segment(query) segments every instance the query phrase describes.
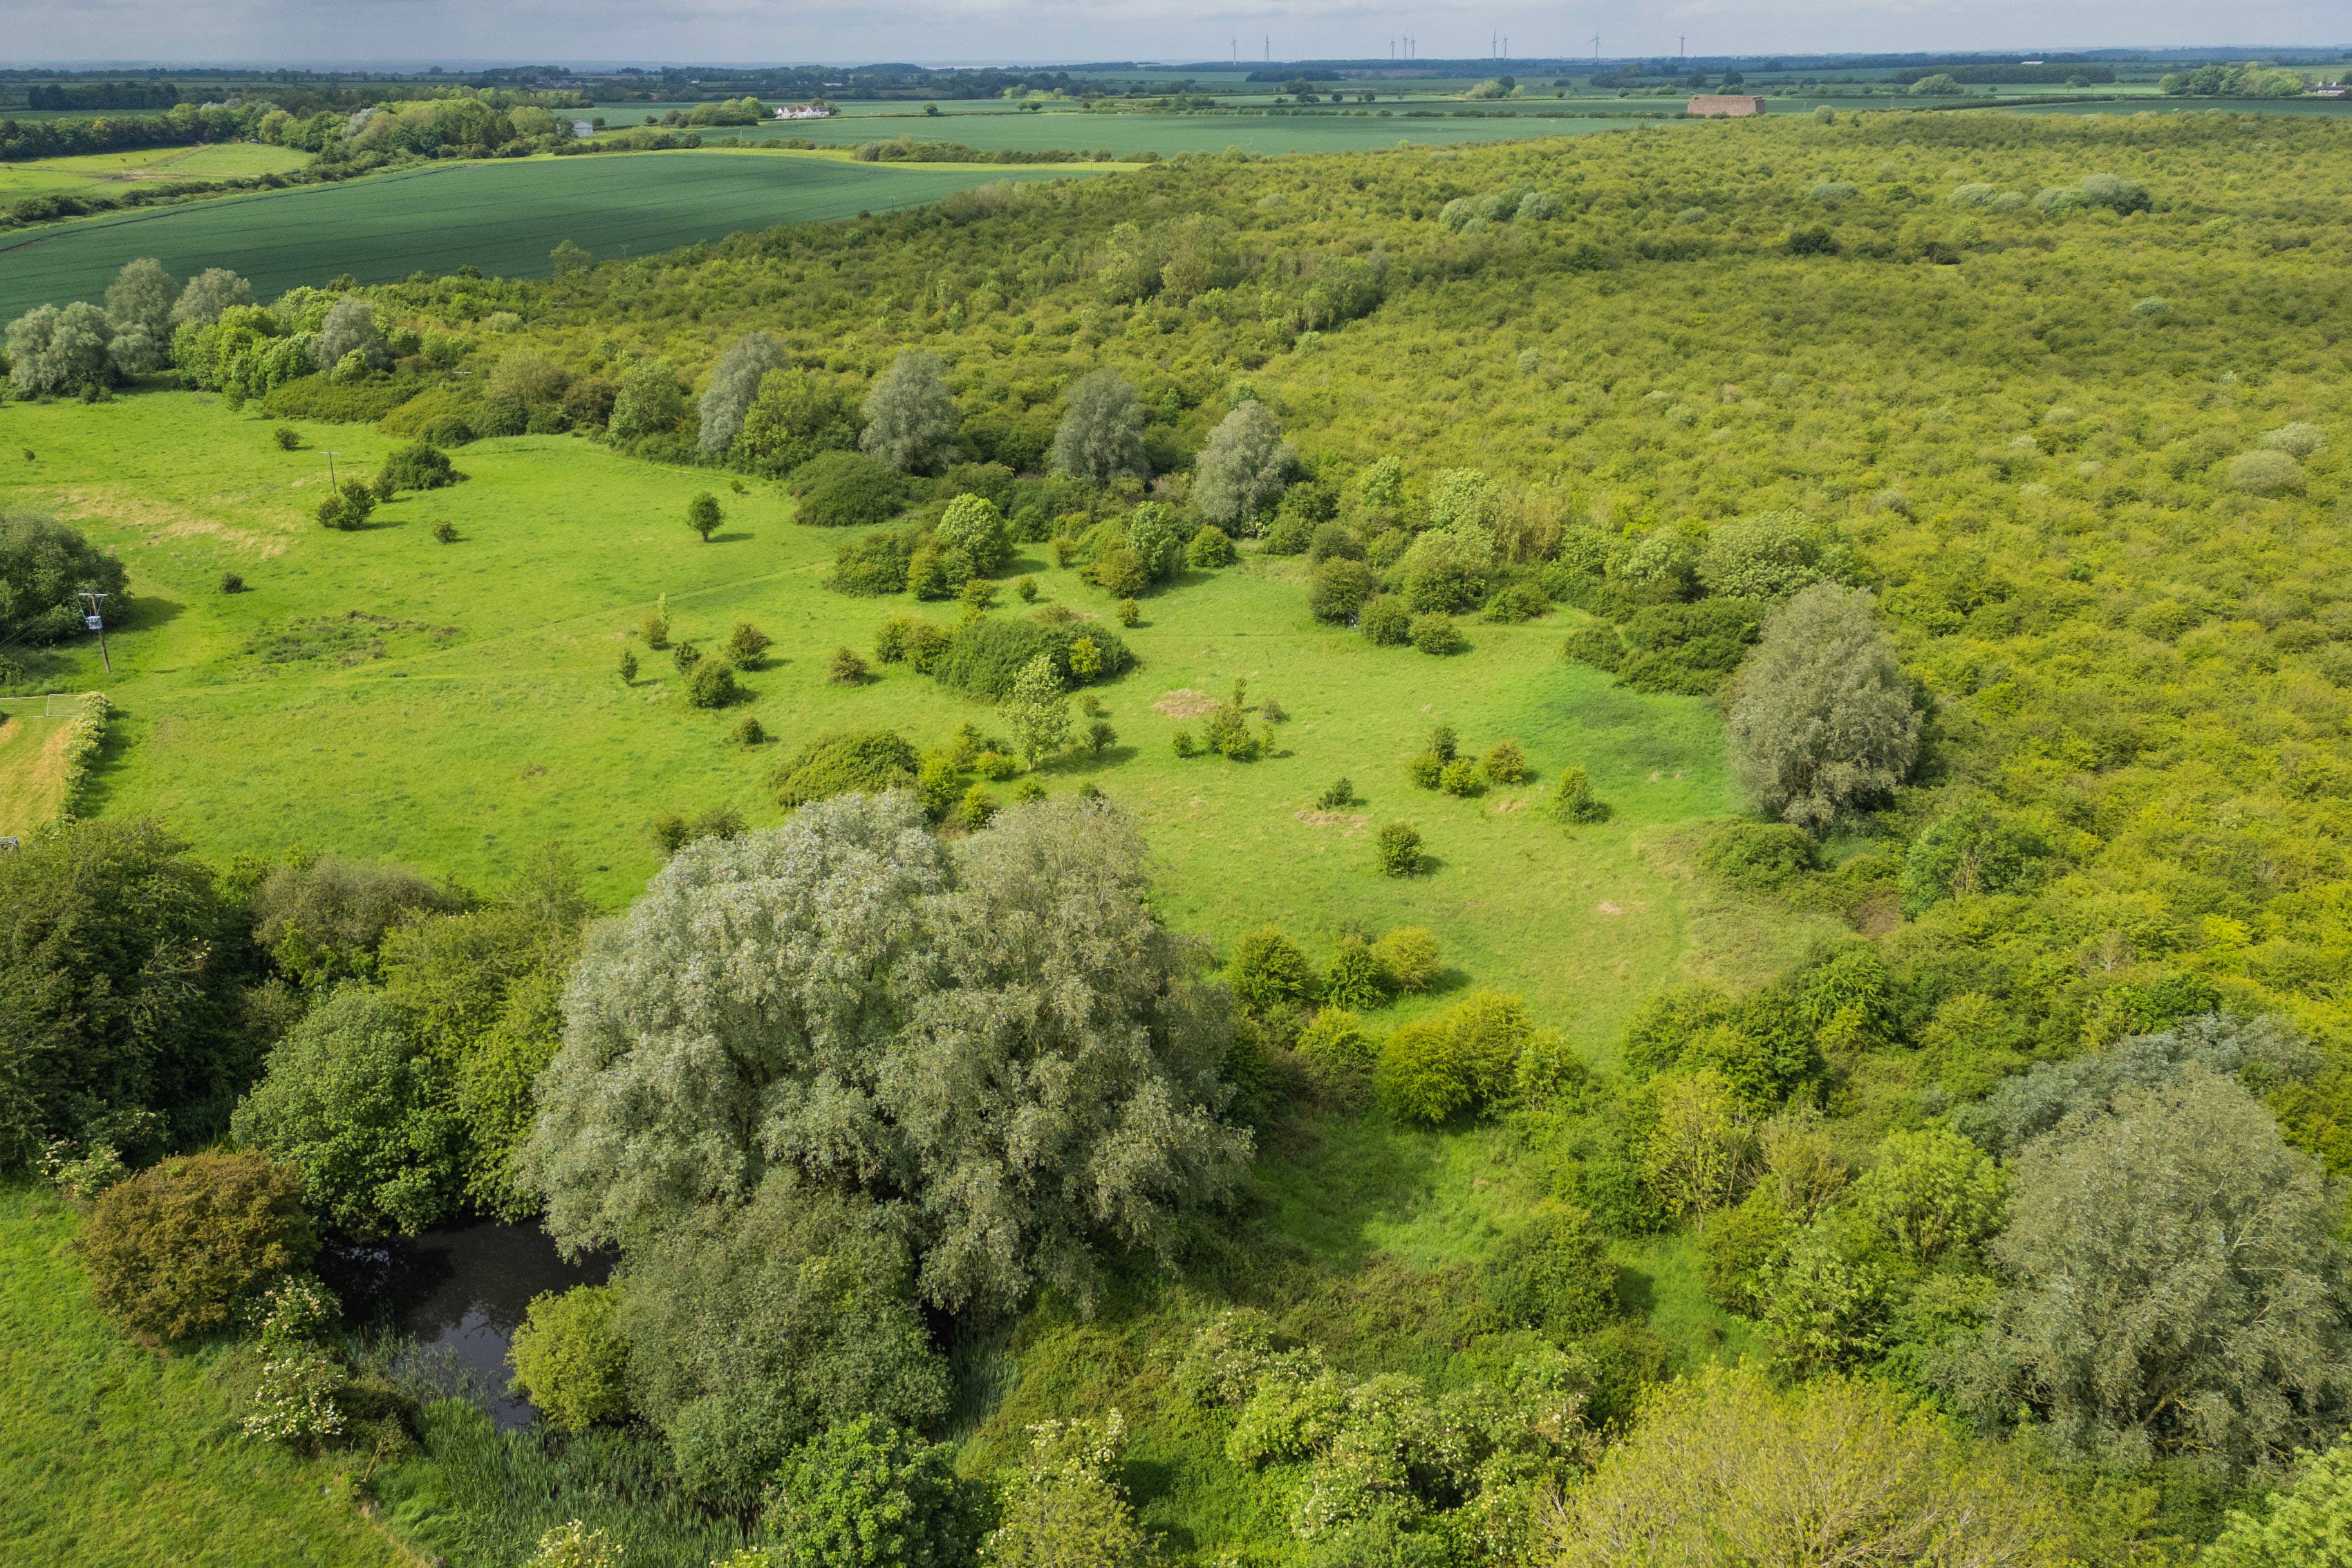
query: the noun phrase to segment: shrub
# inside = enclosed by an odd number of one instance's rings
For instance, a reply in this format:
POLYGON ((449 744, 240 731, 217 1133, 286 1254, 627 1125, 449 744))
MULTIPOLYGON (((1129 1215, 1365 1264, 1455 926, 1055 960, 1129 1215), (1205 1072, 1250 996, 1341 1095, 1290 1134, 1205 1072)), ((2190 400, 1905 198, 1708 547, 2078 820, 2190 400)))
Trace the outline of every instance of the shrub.
POLYGON ((1151 580, 1141 557, 1123 544, 1105 550, 1088 572, 1095 584, 1116 598, 1130 600, 1145 592, 1150 584, 1151 580))
POLYGON ((1628 648, 1614 669, 1620 684, 1643 692, 1713 696, 1742 662, 1756 639, 1759 622, 1756 603, 1747 599, 1709 599, 1695 604, 1657 605, 1638 611, 1623 624, 1622 634, 1628 648))
POLYGON ((1231 539, 1224 531, 1213 525, 1206 525, 1197 531, 1186 547, 1186 561, 1192 567, 1202 569, 1214 569, 1231 565, 1235 559, 1235 552, 1231 539))
POLYGON ((1372 943, 1371 952, 1398 991, 1414 994, 1428 990, 1440 974, 1440 945, 1433 933, 1421 927, 1399 927, 1386 932, 1372 943))
POLYGON ((1611 808, 1595 796, 1586 770, 1579 764, 1564 770, 1554 791, 1550 809, 1555 819, 1566 825, 1590 825, 1607 820, 1612 814, 1611 808))
POLYGON ((616 1327, 619 1290, 610 1286, 580 1286, 561 1293, 544 1292, 531 1298, 525 1321, 514 1332, 509 1354, 515 1372, 511 1390, 529 1397, 558 1430, 576 1434, 597 1425, 616 1425, 628 1419, 631 1412, 626 1382, 628 1346, 616 1327))
POLYGON ((1133 658, 1123 642, 1099 626, 1087 626, 1083 634, 1066 624, 1046 624, 1032 619, 983 616, 968 618, 954 629, 932 670, 943 685, 977 698, 994 701, 1009 694, 1022 671, 1042 654, 1067 685, 1108 679, 1129 668, 1133 658))
POLYGON ((463 1125, 452 1110, 446 1075, 410 1038, 402 1012, 378 990, 349 984, 315 1007, 270 1051, 264 1077, 236 1110, 231 1130, 239 1142, 283 1162, 299 1174, 305 1203, 323 1220, 355 1236, 412 1235, 436 1223, 458 1205, 462 1189, 463 1125))
POLYGON ((1425 1020, 1405 1024, 1393 1031, 1381 1051, 1374 1085, 1382 1106, 1398 1118, 1435 1127, 1473 1104, 1475 1097, 1471 1077, 1458 1058, 1453 1033, 1436 1021, 1425 1020))
POLYGON ((1133 627, 1140 623, 1140 611, 1137 601, 1131 597, 1120 598, 1115 607, 1116 616, 1123 626, 1133 627))
POLYGON ((825 1429, 793 1451, 767 1494, 764 1521, 782 1543, 777 1551, 780 1568, 959 1568, 969 1560, 971 1523, 947 1445, 926 1445, 913 1435, 864 1415, 825 1429))
POLYGON ((455 470, 446 453, 421 439, 399 447, 386 457, 375 481, 378 491, 385 496, 399 490, 423 490, 446 487, 465 478, 455 470))
POLYGON ((996 800, 981 783, 973 783, 952 808, 956 824, 971 832, 976 832, 986 826, 999 809, 996 800))
POLYGON ((639 671, 638 660, 633 650, 623 648, 618 656, 617 671, 625 685, 634 682, 639 671))
POLYGON ((1322 790, 1316 798, 1315 805, 1318 809, 1327 811, 1342 809, 1355 803, 1356 795, 1350 780, 1343 774, 1322 790))
POLYGON ((1370 569, 1360 560, 1334 556, 1317 566, 1310 579, 1307 602, 1310 614, 1320 621, 1343 625, 1353 620, 1361 605, 1372 596, 1377 584, 1370 569))
POLYGON ((1313 1001, 1317 987, 1315 973, 1300 951, 1279 929, 1268 925, 1244 934, 1238 941, 1226 967, 1227 979, 1235 994, 1244 1005, 1261 1012, 1285 1004, 1304 1004, 1313 1001))
POLYGON ((1954 1249, 1973 1248, 1990 1236, 2000 1225, 2006 1189, 2005 1175, 1979 1148, 1953 1131, 1937 1129, 1890 1134, 1880 1148, 1880 1163, 1853 1184, 1855 1209, 1880 1237, 1916 1264, 1931 1265, 1954 1249))
POLYGON ((826 584, 836 592, 857 595, 873 596, 907 591, 910 584, 916 535, 903 531, 877 531, 859 538, 844 541, 836 550, 834 569, 826 584))
POLYGON ((2326 446, 2324 432, 2315 425, 2298 421, 2263 433, 2259 441, 2262 447, 2282 452, 2295 459, 2308 458, 2326 446))
POLYGON ((1574 628, 1565 641, 1565 656, 1570 660, 1614 673, 1624 661, 1626 650, 1622 639, 1614 626, 1605 623, 1596 623, 1574 628))
POLYGON ((750 622, 740 622, 735 625, 724 649, 727 658, 740 668, 756 668, 772 644, 772 639, 750 622))
POLYGON ((247 584, 241 574, 233 571, 222 573, 218 585, 219 592, 225 595, 233 595, 247 592, 247 584))
POLYGON ((1368 640, 1379 646, 1402 646, 1411 640, 1413 618, 1410 610, 1400 597, 1381 595, 1373 598, 1360 608, 1358 615, 1358 628, 1368 640))
POLYGON ((1702 868, 1720 881, 1754 891, 1770 891, 1821 868, 1822 861, 1817 842, 1801 829, 1789 825, 1734 822, 1712 829, 1697 855, 1702 868))
POLYGON ((1429 613, 1412 616, 1410 625, 1410 639, 1413 647, 1425 654, 1441 657, 1462 653, 1468 645, 1451 616, 1441 613, 1429 613))
POLYGON ((1034 576, 1024 575, 1016 580, 1014 586, 1017 596, 1025 604, 1034 604, 1039 595, 1039 589, 1034 576))
POLYGON ((698 709, 717 709, 730 705, 744 694, 734 678, 732 667, 721 658, 713 658, 698 662, 686 680, 686 695, 689 705, 698 709))
POLYGON ((995 503, 982 496, 964 493, 949 501, 937 527, 937 537, 942 548, 961 550, 971 563, 973 572, 982 576, 992 576, 1002 571, 1011 557, 1011 543, 1002 514, 995 503))
POLYGON ((341 487, 321 499, 314 513, 321 525, 345 531, 355 530, 364 525, 377 503, 377 497, 370 486, 355 481, 343 481, 341 487))
POLYGON ((1357 1015, 1344 1007, 1327 1004, 1317 1011, 1300 1030, 1295 1047, 1302 1055, 1324 1064, 1355 1069, 1370 1067, 1376 1055, 1357 1015))
POLYGON ((2303 469, 2287 450, 2266 447, 2241 454, 2230 461, 2224 473, 2224 483, 2231 489, 2264 496, 2301 490, 2306 482, 2303 469))
POLYGON ((674 665, 681 675, 690 675, 701 661, 703 657, 698 646, 690 641, 677 643, 671 650, 674 665))
POLYGON ((1376 1008, 1388 1002, 1391 979, 1366 940, 1353 933, 1344 933, 1335 941, 1333 955, 1323 978, 1322 994, 1327 1002, 1347 1008, 1376 1008))
POLYGON ((1483 761, 1483 770, 1486 778, 1496 784, 1514 785, 1525 783, 1530 775, 1523 750, 1516 741, 1506 740, 1490 748, 1483 761))
POLYGON ((308 1264, 318 1245, 295 1173, 257 1153, 214 1153, 166 1161, 111 1187, 99 1198, 77 1244, 98 1307, 131 1331, 176 1341, 226 1328, 271 1285, 308 1264))
POLYGON ((864 684, 870 677, 870 672, 864 658, 847 646, 836 647, 828 662, 828 679, 832 683, 855 686, 864 684))
POLYGON ((885 623, 877 634, 876 658, 883 664, 908 663, 919 674, 930 674, 948 642, 950 635, 937 624, 919 616, 895 616, 885 623))
POLYGON ((1750 1318, 1761 1317, 1767 1304, 1760 1294, 1768 1268, 1788 1240, 1792 1227, 1790 1217, 1769 1184, 1760 1185, 1736 1207, 1714 1218, 1698 1237, 1699 1275, 1710 1299, 1727 1310, 1750 1318))
POLYGON ((1906 776, 1916 752, 1920 719, 1898 668, 1892 643, 1874 619, 1870 595, 1823 584, 1806 589, 1775 611, 1765 624, 1760 645, 1734 684, 1727 725, 1734 777, 1766 813, 1815 831, 1886 795, 1906 776))
POLYGON ((1480 1265, 1480 1286, 1489 1308, 1506 1326, 1538 1330, 1559 1341, 1598 1329, 1613 1315, 1616 1302, 1616 1267, 1609 1258, 1607 1239, 1584 1208, 1555 1204, 1507 1227, 1488 1247, 1480 1265))
POLYGON ((1419 874, 1423 868, 1422 838, 1417 829, 1404 822, 1391 822, 1379 830, 1375 845, 1377 864, 1382 874, 1391 877, 1412 877, 1419 874))
POLYGON ((1467 758, 1459 758, 1442 765, 1438 776, 1438 787, 1447 794, 1465 798, 1476 796, 1484 792, 1485 785, 1477 764, 1467 758))
POLYGON ((433 525, 431 531, 436 542, 445 544, 456 542, 459 537, 457 530, 452 521, 445 519, 436 521, 433 525))
POLYGON ((911 494, 908 479, 888 465, 855 452, 831 451, 818 455, 793 470, 786 483, 786 491, 798 500, 793 521, 808 526, 827 527, 867 526, 890 521, 907 503, 911 494))
POLYGON ((757 746, 764 743, 768 737, 757 716, 746 714, 736 727, 735 738, 739 743, 748 746, 757 746))
POLYGON ((916 751, 904 738, 890 731, 867 731, 829 734, 809 744, 776 770, 774 784, 780 803, 789 808, 849 793, 875 794, 915 785, 919 765, 916 751))
POLYGON ((1934 819, 1906 852, 1900 881, 1903 913, 1914 919, 1940 901, 1965 895, 2023 891, 2049 850, 2039 833, 1978 803, 1934 819))
POLYGON ((299 448, 301 438, 299 432, 290 426, 279 425, 272 431, 272 439, 280 449, 290 451, 299 448))
POLYGON ((2341 1554, 2341 1542, 2352 1538, 2352 1442, 2341 1440, 2323 1453, 2305 1456, 2267 1499, 2268 1506, 2249 1511, 2231 1510, 2219 1537, 2199 1556, 2200 1568, 2315 1568, 2341 1554))

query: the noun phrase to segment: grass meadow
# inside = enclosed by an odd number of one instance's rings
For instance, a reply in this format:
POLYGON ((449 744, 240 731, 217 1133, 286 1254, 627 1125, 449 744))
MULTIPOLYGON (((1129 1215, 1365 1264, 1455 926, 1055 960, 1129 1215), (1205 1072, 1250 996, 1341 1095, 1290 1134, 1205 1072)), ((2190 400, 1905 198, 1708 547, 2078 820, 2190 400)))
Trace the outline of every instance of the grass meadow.
POLYGON ((43 194, 99 192, 139 183, 240 178, 293 170, 309 162, 309 153, 255 142, 157 148, 23 162, 0 162, 0 204, 43 194))
POLYGON ((550 250, 564 238, 584 246, 598 258, 654 253, 742 230, 922 205, 959 189, 1003 178, 1050 177, 1053 172, 971 166, 908 168, 852 163, 835 159, 706 151, 446 163, 335 184, 294 188, 77 220, 0 236, 0 321, 43 303, 100 298, 121 265, 140 256, 155 256, 178 278, 216 265, 247 275, 262 299, 345 272, 363 282, 389 281, 418 269, 440 275, 469 264, 492 276, 544 277, 550 250))
POLYGON ((78 1221, 53 1193, 0 1186, 0 1561, 89 1568, 404 1568, 417 1562, 352 1506, 343 1465, 304 1459, 283 1447, 245 1440, 236 1425, 247 1384, 235 1352, 207 1348, 167 1354, 129 1342, 94 1309, 69 1248, 78 1221))
MULTIPOLYGON (((768 778, 799 742, 845 727, 893 726, 925 745, 993 715, 898 666, 862 688, 830 684, 825 659, 841 644, 869 650, 878 622, 911 603, 845 597, 823 586, 840 534, 796 527, 779 489, 722 493, 729 521, 705 545, 682 522, 687 499, 717 477, 635 462, 569 437, 516 437, 462 448, 466 485, 389 502, 361 532, 326 531, 310 518, 329 470, 368 472, 393 441, 362 426, 309 426, 300 450, 279 451, 265 422, 194 394, 159 392, 99 405, 10 405, 0 504, 57 514, 121 555, 133 577, 108 681, 82 646, 44 677, 61 690, 104 683, 117 706, 93 809, 163 817, 211 856, 308 847, 402 860, 488 886, 542 840, 573 844, 601 899, 625 902, 657 865, 647 826, 656 815, 733 805, 757 825, 780 819, 768 778), (748 619, 778 639, 744 709, 708 713, 685 707, 671 662, 632 634, 665 594, 677 635, 710 647, 748 619), (777 739, 749 748, 730 738, 746 711, 777 739), (642 669, 624 686, 615 664, 632 647, 642 669), (223 572, 239 572, 250 591, 221 594, 223 572), (459 542, 436 543, 430 525, 446 518, 459 542)), ((1682 826, 1729 811, 1717 724, 1704 700, 1636 696, 1560 658, 1559 621, 1471 628, 1472 653, 1447 660, 1372 645, 1307 619, 1296 562, 1258 560, 1163 590, 1128 636, 1143 666, 1103 693, 1118 744, 1046 769, 1051 789, 1095 782, 1139 813, 1161 859, 1168 918, 1221 941, 1277 918, 1312 942, 1349 926, 1427 925, 1465 982, 1515 991, 1596 1052, 1648 991, 1694 964, 1769 964, 1808 933, 1719 907, 1691 889, 1682 826), (1618 815, 1604 826, 1570 833, 1543 816, 1540 785, 1463 800, 1413 789, 1402 763, 1439 721, 1476 750, 1516 738, 1543 775, 1581 763, 1618 815), (1278 755, 1253 765, 1174 756, 1171 692, 1223 699, 1238 678, 1287 711, 1278 755), (1374 873, 1371 834, 1396 818, 1423 831, 1435 874, 1401 882, 1374 873), (1345 774, 1361 803, 1339 813, 1310 809, 1322 786, 1345 774)), ((1032 548, 1021 563, 1050 599, 1107 616, 1106 598, 1032 548)))

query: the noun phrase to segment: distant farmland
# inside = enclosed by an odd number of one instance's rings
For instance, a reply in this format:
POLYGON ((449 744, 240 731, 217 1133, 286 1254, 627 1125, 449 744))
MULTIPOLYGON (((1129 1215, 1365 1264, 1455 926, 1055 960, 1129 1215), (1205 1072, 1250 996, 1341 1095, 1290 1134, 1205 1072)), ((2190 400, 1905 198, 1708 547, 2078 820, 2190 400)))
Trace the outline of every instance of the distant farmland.
POLYGON ((974 165, 910 169, 808 158, 705 151, 448 164, 336 185, 307 187, 58 225, 0 236, 0 321, 41 303, 99 299, 121 265, 136 257, 155 256, 178 278, 215 265, 247 275, 263 298, 347 273, 363 282, 386 282, 417 270, 438 275, 469 264, 497 277, 546 276, 552 247, 570 238, 600 259, 654 253, 740 231, 919 205, 999 178, 1055 178, 1064 172, 974 165))

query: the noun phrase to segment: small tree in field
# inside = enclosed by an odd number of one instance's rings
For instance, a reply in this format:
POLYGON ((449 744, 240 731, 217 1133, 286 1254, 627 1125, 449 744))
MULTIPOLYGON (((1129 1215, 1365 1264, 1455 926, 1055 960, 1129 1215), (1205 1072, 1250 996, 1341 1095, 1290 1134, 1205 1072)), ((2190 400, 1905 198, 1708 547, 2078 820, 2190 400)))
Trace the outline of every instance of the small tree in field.
POLYGON ((1764 812, 1816 832, 1892 792, 1908 773, 1916 753, 1920 719, 1898 668, 1893 644, 1874 620, 1871 595, 1823 582, 1797 594, 1765 620, 1760 644, 1734 679, 1727 725, 1733 776, 1764 812))
POLYGON ((1422 868, 1422 838, 1417 829, 1408 823, 1395 822, 1384 826, 1377 835, 1376 848, 1379 867, 1384 875, 1394 877, 1411 877, 1418 874, 1422 868))
POLYGON ((736 623, 725 648, 728 658, 740 668, 756 668, 773 641, 767 635, 750 622, 736 623))
POLYGON ((709 492, 699 492, 691 499, 688 510, 688 522, 706 543, 721 524, 724 516, 716 497, 709 492))
POLYGON ((1004 710, 1015 741, 1032 767, 1067 744, 1071 722, 1061 678, 1047 655, 1041 654, 1033 658, 1017 678, 1004 710))

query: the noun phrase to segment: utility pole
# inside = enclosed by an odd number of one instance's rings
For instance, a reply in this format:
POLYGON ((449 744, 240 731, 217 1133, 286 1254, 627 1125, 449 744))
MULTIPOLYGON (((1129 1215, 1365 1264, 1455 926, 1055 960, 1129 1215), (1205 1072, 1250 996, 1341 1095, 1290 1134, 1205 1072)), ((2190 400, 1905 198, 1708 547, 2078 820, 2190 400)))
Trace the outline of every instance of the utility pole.
POLYGON ((326 454, 330 462, 331 480, 331 492, 339 493, 339 486, 336 477, 334 467, 334 459, 337 454, 330 449, 326 454))
POLYGON ((101 610, 102 602, 111 595, 85 590, 79 595, 89 602, 89 609, 85 617, 86 628, 99 633, 100 640, 102 660, 108 674, 111 673, 110 658, 107 645, 101 610))

